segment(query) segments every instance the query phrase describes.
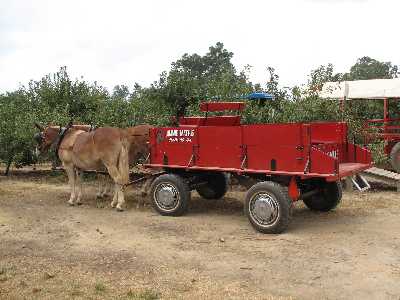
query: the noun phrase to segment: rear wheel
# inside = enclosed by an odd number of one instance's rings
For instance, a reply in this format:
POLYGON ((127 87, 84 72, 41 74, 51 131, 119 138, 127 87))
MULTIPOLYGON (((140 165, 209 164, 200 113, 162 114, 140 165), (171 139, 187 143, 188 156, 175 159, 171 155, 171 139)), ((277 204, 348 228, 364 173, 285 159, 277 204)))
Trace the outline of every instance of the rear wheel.
POLYGON ((187 211, 190 198, 190 190, 188 185, 183 178, 177 175, 173 174, 163 174, 156 178, 152 184, 151 189, 151 196, 152 204, 155 210, 162 215, 171 216, 179 216, 183 214, 187 211))
POLYGON ((260 232, 265 233, 282 233, 288 226, 290 221, 292 201, 289 199, 288 194, 284 187, 276 183, 265 181, 266 182, 261 182, 254 185, 247 191, 245 202, 245 214, 254 228, 260 232))
POLYGON ((196 190, 201 197, 207 199, 219 199, 223 197, 226 193, 228 189, 228 183, 227 176, 223 173, 209 173, 211 174, 206 174, 202 176, 202 180, 206 180, 204 181, 208 182, 204 185, 197 187, 196 190))
POLYGON ((315 188, 318 189, 318 193, 315 194, 309 198, 303 200, 304 204, 310 209, 312 210, 326 212, 331 210, 337 207, 341 200, 342 196, 342 187, 340 182, 331 182, 321 181, 315 184, 315 188))
POLYGON ((396 172, 400 173, 400 142, 399 142, 395 144, 390 153, 390 163, 393 168, 396 172))

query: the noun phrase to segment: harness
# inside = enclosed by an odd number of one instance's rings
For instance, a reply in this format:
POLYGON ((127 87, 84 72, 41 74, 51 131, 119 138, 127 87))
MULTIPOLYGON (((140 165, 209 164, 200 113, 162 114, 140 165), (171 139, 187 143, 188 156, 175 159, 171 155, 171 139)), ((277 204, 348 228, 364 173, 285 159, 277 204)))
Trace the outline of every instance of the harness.
POLYGON ((72 126, 72 123, 70 123, 65 127, 60 127, 60 130, 57 138, 54 143, 56 145, 54 149, 57 160, 60 160, 58 152, 61 144, 65 136, 68 131, 72 126))

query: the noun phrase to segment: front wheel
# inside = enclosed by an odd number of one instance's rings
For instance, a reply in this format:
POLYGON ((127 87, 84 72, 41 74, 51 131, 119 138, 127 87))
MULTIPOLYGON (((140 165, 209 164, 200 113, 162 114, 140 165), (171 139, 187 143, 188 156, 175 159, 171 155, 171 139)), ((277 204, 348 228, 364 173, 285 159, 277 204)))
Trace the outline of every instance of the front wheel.
POLYGON ((187 211, 191 196, 189 187, 185 180, 182 177, 175 174, 163 174, 156 178, 152 184, 151 189, 151 198, 152 204, 155 210, 162 215, 169 216, 178 216, 182 215, 187 211))
POLYGON ((245 214, 254 228, 260 232, 265 233, 280 233, 286 230, 290 222, 292 201, 289 199, 287 191, 280 185, 274 182, 264 181, 266 182, 261 182, 254 185, 247 191, 245 202, 245 214))
POLYGON ((326 212, 331 210, 337 207, 341 201, 342 195, 342 187, 340 182, 328 182, 320 181, 315 187, 318 191, 318 193, 314 195, 309 198, 303 200, 304 203, 309 209, 317 211, 326 212))

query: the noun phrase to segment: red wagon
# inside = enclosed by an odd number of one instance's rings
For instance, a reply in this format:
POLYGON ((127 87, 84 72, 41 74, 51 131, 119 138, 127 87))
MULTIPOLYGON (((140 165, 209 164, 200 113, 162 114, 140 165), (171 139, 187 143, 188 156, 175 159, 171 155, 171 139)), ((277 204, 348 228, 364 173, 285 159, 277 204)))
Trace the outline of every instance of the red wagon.
POLYGON ((181 117, 177 127, 161 127, 152 129, 150 133, 150 155, 146 167, 164 169, 165 173, 156 177, 152 184, 151 195, 153 205, 160 214, 174 216, 182 215, 187 211, 192 189, 196 190, 204 199, 221 199, 227 191, 229 176, 237 178, 240 183, 248 188, 245 200, 245 212, 251 224, 259 231, 265 233, 280 233, 286 229, 290 219, 292 203, 301 199, 311 210, 328 211, 339 205, 342 194, 340 179, 371 167, 371 155, 368 150, 350 143, 347 137, 347 124, 342 122, 317 123, 263 124, 245 125, 241 124, 240 115, 218 116, 209 116, 209 112, 222 111, 241 111, 246 107, 244 102, 204 102, 199 106, 206 114, 202 117, 181 117))
POLYGON ((389 159, 391 166, 396 172, 400 173, 400 124, 399 111, 400 89, 400 78, 392 79, 379 79, 333 82, 325 82, 320 93, 321 98, 336 99, 340 100, 340 105, 343 110, 348 101, 354 102, 354 105, 358 105, 357 101, 381 101, 383 108, 383 118, 366 120, 364 125, 365 133, 365 144, 369 144, 382 139, 385 143, 385 153, 389 159), (390 104, 396 104, 394 112, 389 110, 390 104))

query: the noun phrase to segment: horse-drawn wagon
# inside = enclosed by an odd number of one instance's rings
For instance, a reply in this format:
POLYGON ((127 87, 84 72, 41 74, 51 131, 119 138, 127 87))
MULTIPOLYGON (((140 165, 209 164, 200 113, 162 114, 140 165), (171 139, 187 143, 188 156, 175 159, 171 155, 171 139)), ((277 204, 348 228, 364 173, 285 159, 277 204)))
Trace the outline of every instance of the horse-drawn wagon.
POLYGON ((320 211, 328 211, 335 208, 340 202, 342 195, 340 179, 371 167, 371 153, 366 149, 350 143, 347 136, 347 124, 342 122, 271 124, 261 124, 245 125, 241 124, 240 114, 219 116, 210 116, 210 112, 231 111, 241 112, 245 107, 244 102, 205 102, 200 105, 200 110, 206 113, 203 117, 181 117, 177 127, 158 127, 150 129, 150 153, 145 168, 161 168, 166 172, 156 176, 151 187, 151 199, 154 207, 161 215, 174 216, 182 215, 187 212, 192 190, 196 190, 204 199, 221 199, 228 190, 227 173, 249 189, 246 194, 244 211, 250 222, 258 231, 265 233, 281 233, 289 226, 293 201, 302 200, 309 209, 320 211))

